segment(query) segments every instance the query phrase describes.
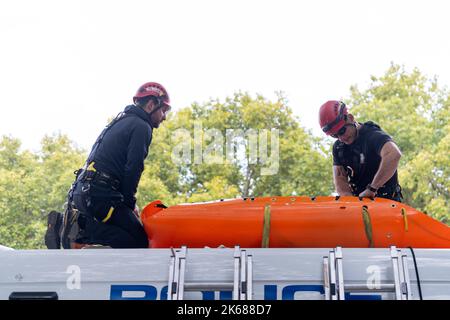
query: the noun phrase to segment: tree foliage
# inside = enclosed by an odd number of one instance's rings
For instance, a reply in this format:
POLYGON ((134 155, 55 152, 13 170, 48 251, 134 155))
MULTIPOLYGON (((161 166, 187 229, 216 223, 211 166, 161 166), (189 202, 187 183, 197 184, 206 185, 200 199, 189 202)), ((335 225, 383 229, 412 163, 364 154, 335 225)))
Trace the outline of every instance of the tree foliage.
MULTIPOLYGON (((142 186, 159 185, 152 190, 146 189, 146 195, 153 194, 169 205, 182 202, 204 201, 225 198, 261 196, 265 195, 320 194, 328 194, 332 191, 330 162, 319 140, 300 126, 298 120, 292 113, 281 94, 275 102, 269 101, 259 95, 254 98, 248 94, 240 92, 222 102, 214 99, 202 104, 195 103, 188 107, 180 110, 155 132, 149 156, 146 161, 146 168, 140 183, 139 194, 144 195, 142 186)), ((139 196, 138 201, 140 206, 146 204, 139 196)))
POLYGON ((33 154, 28 151, 20 152, 20 141, 10 137, 3 137, 0 141, 0 244, 17 248, 41 248, 45 245, 43 237, 46 227, 46 214, 52 210, 62 211, 66 199, 66 195, 74 176, 73 171, 81 165, 85 155, 83 151, 74 148, 67 136, 61 135, 50 137, 44 137, 41 144, 41 152, 33 154))

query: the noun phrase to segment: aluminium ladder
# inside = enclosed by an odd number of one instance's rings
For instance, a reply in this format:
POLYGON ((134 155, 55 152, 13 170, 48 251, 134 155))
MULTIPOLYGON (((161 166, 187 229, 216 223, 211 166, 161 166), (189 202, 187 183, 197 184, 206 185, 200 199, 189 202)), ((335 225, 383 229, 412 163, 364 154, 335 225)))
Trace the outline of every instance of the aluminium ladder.
POLYGON ((411 286, 407 262, 407 256, 394 246, 390 246, 390 257, 392 262, 392 266, 394 282, 387 284, 379 284, 378 288, 370 289, 365 285, 352 285, 344 284, 342 247, 337 247, 331 251, 330 250, 329 256, 323 257, 323 270, 324 282, 325 300, 345 300, 345 292, 394 292, 396 300, 411 300, 411 286))
POLYGON ((172 254, 169 269, 168 294, 167 300, 184 300, 184 291, 203 291, 201 290, 211 291, 232 290, 232 300, 252 300, 253 290, 253 264, 252 255, 247 255, 246 250, 240 249, 240 246, 235 246, 234 257, 234 271, 233 282, 209 282, 205 283, 195 282, 185 282, 187 251, 187 247, 184 246, 180 249, 172 250, 172 254))

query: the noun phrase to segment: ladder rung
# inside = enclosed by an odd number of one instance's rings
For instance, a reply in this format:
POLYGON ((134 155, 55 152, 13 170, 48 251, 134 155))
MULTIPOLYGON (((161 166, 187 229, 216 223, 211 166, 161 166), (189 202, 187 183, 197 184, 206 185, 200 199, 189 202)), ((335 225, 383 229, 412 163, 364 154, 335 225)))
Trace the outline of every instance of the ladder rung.
POLYGON ((202 283, 191 282, 189 283, 185 283, 185 291, 198 291, 202 290, 209 291, 216 291, 233 290, 233 283, 231 282, 222 282, 212 283, 214 282, 202 283))
POLYGON ((346 292, 395 292, 395 286, 392 282, 392 284, 382 284, 378 287, 380 288, 375 288, 371 289, 366 286, 368 285, 350 284, 345 284, 344 287, 346 292))

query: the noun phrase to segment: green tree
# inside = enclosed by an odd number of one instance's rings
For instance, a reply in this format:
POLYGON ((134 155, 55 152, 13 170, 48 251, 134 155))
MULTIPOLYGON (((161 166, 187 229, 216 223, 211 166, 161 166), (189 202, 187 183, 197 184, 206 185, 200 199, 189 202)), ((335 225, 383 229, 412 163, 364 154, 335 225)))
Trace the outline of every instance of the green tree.
POLYGON ((198 189, 189 199, 189 201, 194 202, 201 202, 220 199, 233 198, 237 197, 239 195, 239 191, 237 187, 233 185, 229 185, 226 180, 220 177, 215 177, 210 181, 206 181, 208 182, 203 183, 203 189, 198 189))
MULTIPOLYGON (((184 201, 212 200, 239 195, 245 197, 269 195, 316 194, 330 194, 332 190, 331 168, 330 161, 318 139, 301 127, 281 94, 275 102, 270 101, 259 95, 254 98, 246 93, 237 93, 232 97, 227 98, 224 102, 214 99, 202 104, 195 103, 173 115, 161 128, 154 132, 154 138, 146 165, 165 187, 160 186, 160 190, 168 189, 171 198, 177 202, 184 201)), ((151 175, 143 177, 144 181, 151 179, 151 175)))
POLYGON ((66 193, 74 177, 72 168, 79 167, 83 156, 83 152, 72 147, 69 139, 65 136, 59 135, 51 137, 45 137, 42 141, 42 150, 35 155, 27 151, 20 151, 20 141, 9 137, 3 137, 0 142, 0 244, 10 246, 18 249, 25 248, 43 248, 47 213, 52 210, 57 210, 61 211, 66 200, 66 193))
POLYGON ((83 166, 86 156, 85 151, 74 147, 70 139, 64 135, 56 135, 52 136, 46 136, 42 139, 41 146, 41 150, 39 154, 39 160, 40 164, 36 169, 36 178, 42 185, 38 188, 43 195, 40 199, 38 206, 46 212, 50 210, 62 210, 64 204, 66 200, 67 193, 75 177, 74 171, 83 166))

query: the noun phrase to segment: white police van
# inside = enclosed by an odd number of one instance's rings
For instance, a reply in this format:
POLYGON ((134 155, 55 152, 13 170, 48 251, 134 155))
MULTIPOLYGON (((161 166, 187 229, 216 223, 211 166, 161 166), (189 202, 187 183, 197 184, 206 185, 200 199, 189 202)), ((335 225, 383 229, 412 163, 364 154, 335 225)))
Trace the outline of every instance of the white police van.
POLYGON ((401 300, 450 299, 450 249, 374 248, 291 248, 245 249, 241 248, 165 249, 93 249, 71 250, 14 250, 0 246, 0 299, 79 299, 120 300, 190 300, 194 299, 215 300, 324 300, 353 300, 357 299, 372 300, 396 299, 401 300))

